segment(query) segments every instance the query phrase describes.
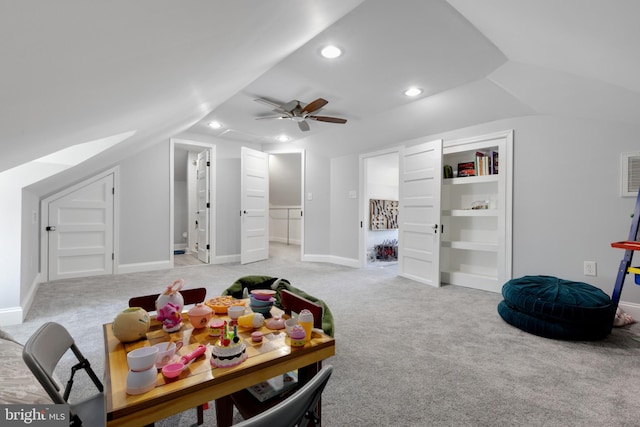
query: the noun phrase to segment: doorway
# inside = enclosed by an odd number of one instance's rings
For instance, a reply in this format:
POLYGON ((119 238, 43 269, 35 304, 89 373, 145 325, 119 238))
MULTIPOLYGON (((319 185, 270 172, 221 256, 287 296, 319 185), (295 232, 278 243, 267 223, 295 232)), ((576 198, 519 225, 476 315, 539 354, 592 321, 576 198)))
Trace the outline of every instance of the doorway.
POLYGON ((360 266, 367 268, 378 268, 397 267, 398 231, 399 173, 399 152, 396 148, 368 154, 361 156, 361 192, 363 196, 361 202, 361 216, 362 220, 360 250, 360 266))
POLYGON ((174 267, 209 264, 214 256, 215 213, 213 208, 215 204, 214 165, 215 146, 194 141, 178 140, 171 140, 173 157, 172 182, 173 214, 171 222, 172 228, 173 245, 171 255, 174 267))
POLYGON ((303 251, 304 195, 304 152, 295 152, 269 153, 269 229, 270 257, 278 257, 298 261, 302 259, 303 251))

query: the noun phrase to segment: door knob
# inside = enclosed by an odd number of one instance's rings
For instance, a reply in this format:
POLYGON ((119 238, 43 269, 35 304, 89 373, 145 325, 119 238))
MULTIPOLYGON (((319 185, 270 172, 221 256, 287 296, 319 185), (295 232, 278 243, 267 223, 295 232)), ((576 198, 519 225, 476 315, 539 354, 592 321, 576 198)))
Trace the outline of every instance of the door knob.
POLYGON ((56 227, 54 226, 47 226, 46 229, 46 231, 55 231, 56 229, 56 227))

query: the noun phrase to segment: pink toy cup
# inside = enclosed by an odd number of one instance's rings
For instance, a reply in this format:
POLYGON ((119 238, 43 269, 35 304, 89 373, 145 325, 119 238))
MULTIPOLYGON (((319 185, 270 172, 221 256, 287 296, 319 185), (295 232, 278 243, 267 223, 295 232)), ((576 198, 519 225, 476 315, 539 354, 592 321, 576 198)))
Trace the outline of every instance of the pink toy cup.
POLYGON ((156 358, 155 366, 159 369, 172 362, 176 353, 184 344, 180 341, 176 342, 171 342, 168 347, 166 342, 156 344, 152 347, 157 347, 159 351, 158 352, 156 358))

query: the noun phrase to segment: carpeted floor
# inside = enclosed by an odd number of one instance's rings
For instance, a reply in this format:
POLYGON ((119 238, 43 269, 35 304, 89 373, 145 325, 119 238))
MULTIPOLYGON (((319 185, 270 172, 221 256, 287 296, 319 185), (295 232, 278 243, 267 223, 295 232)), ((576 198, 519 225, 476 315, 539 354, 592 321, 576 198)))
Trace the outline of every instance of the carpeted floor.
MULTIPOLYGON (((337 345, 336 356, 326 361, 336 368, 323 395, 323 425, 329 426, 640 426, 640 374, 638 358, 640 354, 640 325, 615 329, 607 339, 596 342, 571 342, 550 340, 525 333, 505 323, 496 313, 501 295, 453 286, 432 288, 397 276, 397 266, 380 267, 373 264, 362 270, 321 263, 301 263, 298 246, 273 245, 271 260, 241 266, 237 264, 185 267, 162 271, 62 281, 42 284, 24 324, 2 327, 23 343, 42 322, 54 319, 67 327, 101 376, 103 371, 103 346, 101 324, 112 321, 131 296, 159 292, 179 276, 185 279, 185 287, 206 287, 210 296, 215 296, 242 275, 261 274, 286 278, 294 285, 327 302, 334 315, 337 345)), ((195 409, 159 422, 157 426, 187 426, 195 421, 195 409)), ((216 425, 212 406, 205 414, 205 425, 216 425)), ((90 386, 78 379, 76 394, 90 386)))

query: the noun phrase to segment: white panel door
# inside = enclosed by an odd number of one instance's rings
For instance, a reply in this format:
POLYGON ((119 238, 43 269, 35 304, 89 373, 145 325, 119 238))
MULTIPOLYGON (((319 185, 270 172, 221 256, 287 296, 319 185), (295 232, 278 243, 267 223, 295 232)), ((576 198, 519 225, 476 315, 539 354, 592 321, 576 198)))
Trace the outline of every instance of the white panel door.
POLYGON ((114 175, 110 174, 61 197, 52 201, 48 205, 48 269, 49 280, 109 274, 113 274, 113 201, 114 175))
POLYGON ((269 186, 268 163, 268 154, 242 146, 241 158, 241 264, 244 264, 267 259, 269 255, 269 186))
POLYGON ((210 205, 210 191, 209 187, 210 177, 210 160, 209 156, 210 152, 206 149, 199 153, 197 157, 197 179, 196 183, 197 199, 197 237, 198 259, 205 263, 209 263, 210 251, 209 231, 210 205))
POLYGON ((439 258, 440 248, 440 215, 442 172, 442 141, 438 140, 403 149, 400 164, 399 232, 398 264, 400 275, 436 287, 440 286, 439 258))

